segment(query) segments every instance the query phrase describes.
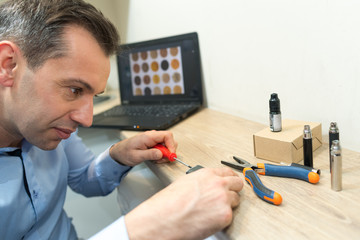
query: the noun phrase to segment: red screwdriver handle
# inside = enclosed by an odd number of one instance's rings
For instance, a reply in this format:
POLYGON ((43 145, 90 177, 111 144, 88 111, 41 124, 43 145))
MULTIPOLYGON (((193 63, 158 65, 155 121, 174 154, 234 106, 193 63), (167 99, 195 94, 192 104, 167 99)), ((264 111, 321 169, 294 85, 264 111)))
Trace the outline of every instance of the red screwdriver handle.
POLYGON ((177 157, 176 153, 171 153, 165 146, 161 144, 158 144, 153 147, 161 151, 163 155, 163 158, 167 158, 171 162, 175 161, 175 157, 176 159, 177 157))

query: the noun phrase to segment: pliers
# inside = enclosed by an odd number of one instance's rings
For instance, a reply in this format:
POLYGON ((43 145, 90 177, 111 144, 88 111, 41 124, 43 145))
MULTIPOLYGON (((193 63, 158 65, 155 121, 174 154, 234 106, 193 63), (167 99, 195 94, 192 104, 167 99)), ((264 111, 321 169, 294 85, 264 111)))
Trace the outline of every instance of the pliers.
POLYGON ((221 163, 228 166, 243 172, 245 179, 251 186, 258 197, 267 202, 276 205, 280 205, 282 201, 282 198, 280 194, 269 189, 264 186, 259 178, 256 173, 263 175, 274 176, 281 177, 294 178, 306 181, 312 183, 317 183, 320 178, 320 170, 294 163, 289 166, 277 165, 262 163, 258 163, 257 166, 253 165, 246 161, 237 157, 233 156, 233 159, 239 164, 233 164, 225 161, 221 161, 221 163))

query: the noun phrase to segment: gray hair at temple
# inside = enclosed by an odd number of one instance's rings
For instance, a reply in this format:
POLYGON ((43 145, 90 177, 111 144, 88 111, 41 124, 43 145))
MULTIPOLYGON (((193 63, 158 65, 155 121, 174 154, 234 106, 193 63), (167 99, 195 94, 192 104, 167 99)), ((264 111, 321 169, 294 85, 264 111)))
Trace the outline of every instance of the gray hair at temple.
POLYGON ((66 43, 63 38, 64 27, 75 24, 82 27, 92 34, 107 57, 116 53, 119 43, 119 36, 117 31, 113 24, 99 11, 91 5, 81 0, 9 0, 0 5, 0 41, 8 40, 15 43, 21 50, 30 68, 35 69, 41 66, 48 59, 66 56, 66 43))

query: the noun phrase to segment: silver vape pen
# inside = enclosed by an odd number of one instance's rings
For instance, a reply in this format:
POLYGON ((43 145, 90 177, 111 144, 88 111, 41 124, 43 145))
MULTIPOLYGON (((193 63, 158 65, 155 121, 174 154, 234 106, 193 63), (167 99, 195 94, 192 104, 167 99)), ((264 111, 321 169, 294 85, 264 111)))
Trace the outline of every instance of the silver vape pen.
POLYGON ((338 126, 336 122, 332 122, 330 123, 329 132, 329 157, 330 173, 332 168, 331 161, 331 150, 332 142, 335 140, 340 140, 339 137, 339 131, 338 126))
POLYGON ((303 151, 304 165, 309 167, 313 168, 313 156, 312 139, 312 135, 311 130, 309 125, 304 125, 303 144, 303 151))
POLYGON ((274 132, 280 132, 282 129, 282 124, 280 106, 280 101, 277 93, 272 93, 269 102, 270 112, 269 110, 270 126, 270 130, 274 132))
POLYGON ((335 140, 332 142, 331 151, 331 163, 332 167, 331 172, 331 186, 332 190, 337 191, 341 191, 342 189, 342 160, 341 149, 339 140, 335 140))

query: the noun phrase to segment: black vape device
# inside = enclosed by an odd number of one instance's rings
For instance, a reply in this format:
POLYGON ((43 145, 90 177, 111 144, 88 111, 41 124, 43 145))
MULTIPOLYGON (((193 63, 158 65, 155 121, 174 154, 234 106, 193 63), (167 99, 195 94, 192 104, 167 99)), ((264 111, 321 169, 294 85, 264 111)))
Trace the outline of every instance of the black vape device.
POLYGON ((303 147, 304 165, 313 168, 313 154, 312 139, 312 135, 311 130, 309 125, 305 125, 304 128, 303 143, 303 147))

